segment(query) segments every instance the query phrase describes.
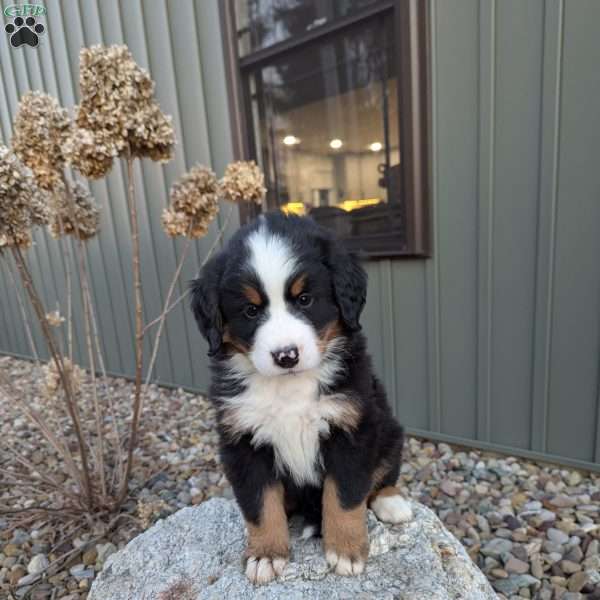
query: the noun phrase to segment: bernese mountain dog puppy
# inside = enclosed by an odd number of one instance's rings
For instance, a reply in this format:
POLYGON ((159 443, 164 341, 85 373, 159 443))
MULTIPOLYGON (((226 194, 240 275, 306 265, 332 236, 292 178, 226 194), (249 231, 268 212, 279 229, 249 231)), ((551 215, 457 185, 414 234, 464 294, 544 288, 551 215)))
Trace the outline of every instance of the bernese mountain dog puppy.
POLYGON ((410 506, 394 485, 398 479, 404 432, 391 413, 382 385, 375 375, 358 320, 366 300, 367 277, 359 262, 326 230, 311 219, 277 213, 265 214, 236 233, 222 252, 211 259, 192 283, 192 308, 200 330, 208 342, 212 376, 210 396, 216 407, 222 464, 247 524, 246 576, 255 584, 266 583, 282 573, 289 556, 288 515, 301 514, 305 520, 304 536, 322 533, 325 556, 330 565, 339 575, 356 575, 363 571, 369 548, 366 524, 367 505, 383 521, 397 523, 411 518, 410 506))

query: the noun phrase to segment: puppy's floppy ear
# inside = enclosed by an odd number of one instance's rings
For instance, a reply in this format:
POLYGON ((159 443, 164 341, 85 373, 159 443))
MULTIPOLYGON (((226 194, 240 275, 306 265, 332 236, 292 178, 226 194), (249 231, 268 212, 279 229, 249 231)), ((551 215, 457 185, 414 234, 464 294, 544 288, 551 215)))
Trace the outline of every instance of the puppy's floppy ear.
POLYGON ((208 355, 213 356, 218 352, 222 344, 223 320, 219 305, 219 286, 222 270, 222 264, 221 255, 212 259, 204 266, 197 279, 193 280, 190 285, 192 298, 191 307, 200 330, 209 345, 208 355))
POLYGON ((338 243, 334 242, 331 250, 329 263, 332 273, 334 296, 339 309, 343 323, 351 331, 358 331, 362 328, 358 320, 365 304, 367 288, 367 276, 356 255, 350 253, 338 243))

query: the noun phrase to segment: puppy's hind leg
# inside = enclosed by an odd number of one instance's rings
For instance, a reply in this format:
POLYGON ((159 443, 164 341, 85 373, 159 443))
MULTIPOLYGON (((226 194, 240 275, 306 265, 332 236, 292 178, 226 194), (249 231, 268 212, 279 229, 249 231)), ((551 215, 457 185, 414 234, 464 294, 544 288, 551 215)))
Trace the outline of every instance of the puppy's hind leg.
POLYGON ((388 523, 395 524, 409 521, 412 517, 412 511, 410 503, 404 498, 396 485, 400 472, 400 468, 404 438, 402 428, 393 421, 388 432, 390 452, 381 462, 374 474, 372 491, 369 497, 368 505, 380 520, 388 523))
POLYGON ((406 522, 411 520, 413 515, 410 503, 402 497, 399 489, 394 486, 386 486, 377 491, 370 497, 369 506, 376 515, 379 520, 389 523, 394 524, 406 522))

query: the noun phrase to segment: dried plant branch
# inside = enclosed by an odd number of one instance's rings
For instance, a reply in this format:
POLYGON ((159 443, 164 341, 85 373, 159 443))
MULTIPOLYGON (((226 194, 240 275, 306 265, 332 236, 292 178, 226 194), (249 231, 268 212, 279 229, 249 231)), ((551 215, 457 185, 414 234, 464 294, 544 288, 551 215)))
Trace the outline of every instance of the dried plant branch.
POLYGON ((139 232, 134 177, 134 159, 131 147, 128 147, 126 159, 128 183, 127 189, 133 252, 133 272, 135 303, 135 386, 134 396, 133 413, 130 431, 125 470, 121 484, 120 492, 117 498, 117 506, 123 502, 127 494, 127 487, 132 468, 134 450, 137 444, 137 437, 141 407, 141 388, 142 382, 144 330, 143 315, 143 300, 140 261, 139 232))
POLYGON ((6 375, 0 370, 0 386, 14 401, 20 405, 27 418, 37 426, 50 444, 63 459, 69 475, 77 482, 81 483, 81 479, 72 454, 68 446, 62 443, 54 434, 47 425, 39 413, 25 402, 21 395, 14 390, 12 384, 6 375))
POLYGON ((29 345, 37 367, 39 365, 39 357, 31 329, 24 302, 19 291, 16 279, 12 266, 9 261, 5 261, 7 266, 7 271, 16 295, 17 300, 23 321, 29 345))
POLYGON ((167 312, 174 290, 179 280, 180 275, 191 246, 192 238, 188 237, 185 241, 183 249, 166 297, 164 304, 164 308, 160 318, 159 326, 155 336, 152 352, 146 375, 145 387, 146 392, 151 379, 155 363, 158 353, 161 338, 166 320, 167 312))
POLYGON ((40 579, 47 573, 50 573, 52 569, 58 565, 60 565, 65 569, 69 564, 69 558, 75 555, 83 554, 88 548, 103 539, 106 535, 112 531, 120 519, 127 515, 119 514, 112 519, 106 526, 101 534, 89 540, 65 553, 51 562, 45 570, 26 584, 31 585, 36 583, 40 579))
MULTIPOLYGON (((102 383, 109 408, 109 412, 111 419, 115 446, 117 454, 117 463, 120 467, 123 463, 123 454, 115 409, 112 396, 108 390, 108 377, 102 351, 96 315, 90 292, 88 287, 87 293, 90 310, 91 321, 98 360, 102 377, 102 383)), ((115 467, 112 471, 111 484, 112 488, 118 488, 120 469, 115 467)))
MULTIPOLYGON (((37 483, 42 482, 51 488, 61 492, 65 491, 63 486, 49 475, 41 473, 32 462, 25 458, 9 445, 7 444, 2 444, 6 449, 20 465, 29 470, 32 475, 31 480, 37 483), (33 475, 34 472, 36 476, 33 475)), ((76 496, 72 499, 78 500, 76 496)))
MULTIPOLYGON (((97 446, 95 451, 100 480, 101 491, 104 497, 107 493, 105 475, 104 452, 104 437, 102 427, 103 416, 97 392, 95 356, 92 337, 91 313, 90 300, 91 296, 85 258, 86 250, 82 236, 75 232, 75 245, 78 263, 84 319, 84 328, 92 389, 92 395, 96 424, 97 446)), ((78 227, 75 212, 75 203, 70 184, 66 179, 63 171, 62 175, 65 194, 70 219, 74 227, 78 227)))
POLYGON ((63 359, 57 347, 55 339, 47 320, 45 310, 33 283, 31 275, 19 246, 12 246, 11 249, 17 265, 18 270, 31 303, 42 330, 43 335, 47 343, 49 351, 57 369, 63 387, 66 406, 75 430, 79 453, 82 461, 83 483, 82 493, 84 494, 85 500, 91 510, 93 503, 93 490, 91 482, 86 448, 76 404, 72 391, 70 378, 66 376, 63 359))
MULTIPOLYGON (((234 211, 236 205, 232 205, 229 210, 224 221, 208 251, 200 265, 200 269, 206 264, 213 254, 225 233, 234 211)), ((187 289, 154 320, 150 321, 145 327, 145 332, 160 322, 189 295, 190 291, 187 289)))
POLYGON ((64 263, 67 300, 67 354, 71 362, 73 362, 73 306, 72 278, 71 265, 75 263, 73 256, 73 249, 70 241, 65 234, 65 225, 61 214, 59 214, 58 219, 63 247, 64 263))

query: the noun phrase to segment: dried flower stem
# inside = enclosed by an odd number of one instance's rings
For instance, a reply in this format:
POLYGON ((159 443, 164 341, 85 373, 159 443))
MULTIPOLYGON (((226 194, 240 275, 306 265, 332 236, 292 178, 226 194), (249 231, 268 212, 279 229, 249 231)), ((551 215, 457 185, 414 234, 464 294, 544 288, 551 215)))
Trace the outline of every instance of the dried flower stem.
POLYGON ((67 342, 68 356, 73 364, 73 321, 72 298, 72 281, 71 264, 75 262, 73 258, 73 251, 71 242, 65 235, 65 229, 63 220, 60 214, 58 216, 62 241, 66 250, 66 260, 64 261, 67 302, 67 342))
POLYGON ((68 445, 62 443, 52 432, 47 426, 43 418, 32 408, 26 402, 20 393, 18 393, 6 375, 0 371, 0 386, 14 401, 20 405, 28 419, 38 427, 46 439, 50 444, 64 460, 68 471, 75 482, 81 481, 78 471, 71 452, 68 445))
POLYGON ((65 278, 67 301, 67 342, 66 340, 68 358, 73 364, 73 321, 72 298, 72 278, 71 265, 75 263, 72 246, 70 241, 65 234, 65 226, 61 213, 57 217, 59 225, 61 241, 63 246, 62 251, 63 264, 65 271, 65 278))
POLYGON ((26 333, 31 352, 32 352, 36 365, 39 366, 39 356, 32 333, 24 302, 18 287, 15 275, 12 266, 7 259, 6 263, 9 276, 14 289, 25 328, 26 333))
MULTIPOLYGON (((32 475, 30 476, 31 480, 37 483, 42 482, 51 488, 59 490, 63 493, 68 495, 62 484, 60 484, 49 475, 40 472, 32 462, 27 459, 14 448, 7 444, 4 444, 4 446, 17 462, 27 469, 31 474, 36 472, 36 476, 32 475)), ((73 499, 77 501, 77 497, 73 499)))
POLYGON ((43 335, 47 343, 49 351, 59 374, 63 389, 68 412, 74 427, 82 463, 83 480, 82 492, 90 510, 93 504, 93 498, 88 461, 87 452, 75 401, 72 392, 70 379, 66 375, 62 356, 58 349, 52 332, 46 318, 44 308, 35 288, 31 275, 19 247, 14 245, 11 249, 17 265, 18 270, 41 327, 43 335))
POLYGON ((152 353, 146 374, 145 387, 146 392, 151 379, 155 363, 158 353, 161 338, 166 320, 167 312, 172 296, 191 246, 192 238, 187 237, 175 272, 172 280, 164 303, 164 307, 160 317, 160 321, 158 329, 155 336, 152 353))
MULTIPOLYGON (((216 237, 200 265, 200 269, 206 264, 213 254, 225 234, 236 205, 232 205, 229 210, 223 223, 216 237)), ((167 315, 183 301, 190 294, 189 289, 184 292, 155 319, 151 321, 146 325, 144 330, 145 332, 165 319, 167 315)))
POLYGON ((117 498, 117 505, 121 504, 127 495, 128 483, 132 468, 134 450, 136 446, 141 404, 141 394, 143 359, 143 347, 144 333, 142 284, 141 279, 140 260, 139 233, 133 169, 134 165, 131 147, 128 146, 126 159, 128 182, 128 199, 133 252, 133 271, 135 302, 135 321, 136 325, 135 346, 135 384, 133 413, 130 431, 126 464, 120 492, 117 498))
MULTIPOLYGON (((106 496, 106 488, 104 454, 104 437, 102 429, 103 414, 98 399, 96 377, 96 369, 95 356, 92 337, 91 312, 89 281, 85 257, 86 252, 84 243, 76 231, 76 240, 75 244, 81 285, 81 293, 84 316, 84 327, 92 389, 92 396, 95 414, 97 439, 96 440, 96 462, 99 472, 102 494, 106 496)), ((62 175, 69 216, 75 227, 77 223, 75 212, 75 203, 70 184, 62 173, 62 175)))
POLYGON ((85 551, 108 535, 116 525, 120 519, 125 517, 125 514, 119 514, 110 521, 103 530, 101 534, 68 551, 49 563, 48 567, 41 573, 32 578, 28 585, 35 584, 41 579, 47 575, 55 574, 59 570, 54 568, 60 565, 62 569, 68 568, 73 561, 73 555, 77 556, 85 551))
MULTIPOLYGON (((90 310, 92 328, 100 370, 102 377, 102 384, 105 390, 105 394, 108 403, 116 449, 117 453, 117 463, 120 467, 123 463, 123 457, 120 437, 118 429, 116 413, 115 413, 112 395, 108 391, 108 377, 101 347, 96 315, 90 292, 88 287, 87 293, 90 310)), ((111 484, 113 488, 118 484, 115 483, 119 473, 119 468, 113 469, 111 484)))

